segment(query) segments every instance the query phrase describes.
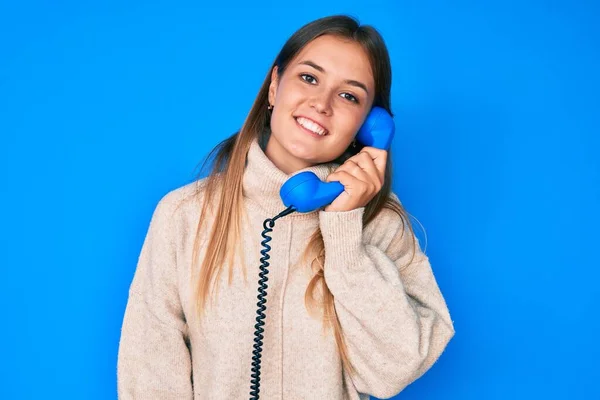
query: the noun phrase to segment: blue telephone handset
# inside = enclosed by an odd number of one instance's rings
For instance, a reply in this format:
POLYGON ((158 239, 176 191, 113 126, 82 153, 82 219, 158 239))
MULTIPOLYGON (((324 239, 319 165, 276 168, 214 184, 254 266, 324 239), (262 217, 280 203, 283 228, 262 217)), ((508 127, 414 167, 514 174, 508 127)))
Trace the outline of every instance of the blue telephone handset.
MULTIPOLYGON (((292 207, 299 212, 310 212, 325 206, 329 204, 344 191, 344 186, 339 182, 322 182, 313 172, 307 171, 295 175, 287 180, 280 190, 280 195, 283 202, 286 207, 292 207)), ((364 145, 388 150, 395 132, 395 125, 392 116, 384 109, 380 107, 374 107, 369 114, 357 134, 356 140, 364 145)))

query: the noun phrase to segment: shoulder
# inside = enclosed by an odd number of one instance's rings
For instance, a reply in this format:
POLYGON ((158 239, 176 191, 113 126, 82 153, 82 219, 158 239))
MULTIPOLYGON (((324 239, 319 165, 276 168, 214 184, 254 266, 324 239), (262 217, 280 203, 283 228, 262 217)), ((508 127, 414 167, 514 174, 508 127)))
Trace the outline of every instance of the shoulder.
POLYGON ((174 188, 167 191, 159 200, 154 211, 154 218, 163 218, 167 220, 171 220, 178 215, 186 214, 190 211, 198 209, 198 206, 202 204, 204 185, 207 179, 203 178, 174 188))

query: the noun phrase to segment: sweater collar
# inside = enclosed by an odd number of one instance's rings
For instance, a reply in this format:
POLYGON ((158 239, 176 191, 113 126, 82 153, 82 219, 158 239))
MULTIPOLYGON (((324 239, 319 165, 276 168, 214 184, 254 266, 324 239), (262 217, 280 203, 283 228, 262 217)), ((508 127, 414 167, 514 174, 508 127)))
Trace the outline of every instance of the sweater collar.
MULTIPOLYGON (((252 142, 247 155, 247 160, 243 178, 243 196, 273 217, 275 216, 286 208, 282 201, 279 193, 281 186, 285 183, 287 179, 301 172, 308 171, 314 172, 323 182, 329 174, 338 166, 334 163, 326 163, 308 167, 288 175, 282 171, 267 157, 256 138, 252 142)), ((287 218, 312 217, 320 210, 316 210, 308 213, 293 213, 287 218)))

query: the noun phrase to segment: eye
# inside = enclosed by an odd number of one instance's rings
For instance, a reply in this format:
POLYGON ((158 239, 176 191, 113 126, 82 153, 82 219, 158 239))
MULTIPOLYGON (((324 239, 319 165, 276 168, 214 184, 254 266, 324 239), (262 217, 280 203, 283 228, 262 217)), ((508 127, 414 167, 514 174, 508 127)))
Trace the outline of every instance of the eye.
POLYGON ((302 80, 306 81, 307 83, 312 84, 316 83, 316 78, 313 76, 309 74, 301 74, 300 76, 302 80))
POLYGON ((347 93, 342 93, 340 96, 348 100, 358 104, 359 102, 357 98, 351 94, 347 93))

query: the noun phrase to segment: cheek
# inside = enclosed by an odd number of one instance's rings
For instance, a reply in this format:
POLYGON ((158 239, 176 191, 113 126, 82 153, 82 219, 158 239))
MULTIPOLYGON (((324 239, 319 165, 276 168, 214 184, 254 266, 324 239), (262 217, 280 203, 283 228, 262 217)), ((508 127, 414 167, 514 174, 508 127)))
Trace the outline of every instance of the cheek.
POLYGON ((305 88, 295 82, 291 81, 287 79, 283 79, 278 88, 276 101, 278 105, 283 106, 292 106, 300 101, 305 96, 304 92, 305 88))
POLYGON ((348 112, 341 115, 338 121, 339 123, 338 125, 342 134, 348 141, 352 141, 353 138, 360 128, 363 120, 362 114, 358 114, 355 112, 348 112))

